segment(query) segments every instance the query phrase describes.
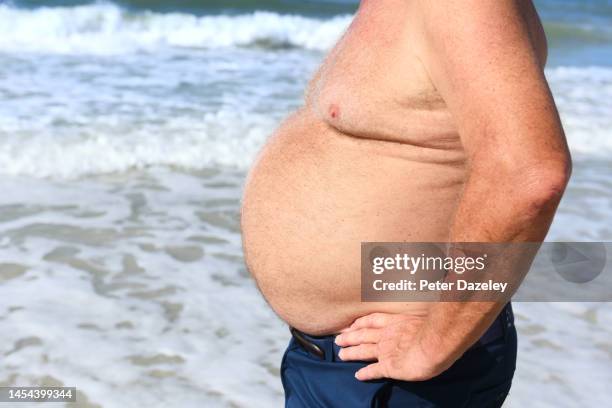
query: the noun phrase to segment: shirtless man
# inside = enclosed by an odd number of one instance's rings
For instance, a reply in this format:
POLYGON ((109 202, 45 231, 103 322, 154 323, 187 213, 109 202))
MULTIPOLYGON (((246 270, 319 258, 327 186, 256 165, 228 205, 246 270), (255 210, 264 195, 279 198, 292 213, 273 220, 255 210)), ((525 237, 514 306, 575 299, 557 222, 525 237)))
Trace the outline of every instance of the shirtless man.
POLYGON ((516 338, 510 306, 492 302, 369 302, 360 302, 360 243, 365 241, 460 242, 538 242, 544 239, 569 177, 571 162, 559 117, 543 73, 547 53, 545 36, 533 4, 528 0, 363 0, 349 28, 324 61, 307 89, 304 105, 281 125, 262 151, 246 182, 242 213, 243 242, 247 264, 265 298, 278 315, 292 327, 293 338, 285 354, 281 370, 287 407, 431 407, 500 407, 509 390, 516 360, 516 338))

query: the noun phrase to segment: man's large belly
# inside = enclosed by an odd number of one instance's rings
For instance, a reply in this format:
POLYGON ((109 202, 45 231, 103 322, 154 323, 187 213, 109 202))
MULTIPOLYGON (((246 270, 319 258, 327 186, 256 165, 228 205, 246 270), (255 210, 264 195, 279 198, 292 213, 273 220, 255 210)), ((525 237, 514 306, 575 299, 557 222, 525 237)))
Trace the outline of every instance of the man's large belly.
POLYGON ((445 241, 463 183, 464 169, 461 151, 430 149, 404 144, 352 137, 338 132, 306 113, 298 113, 286 121, 272 137, 260 155, 248 178, 243 198, 242 219, 243 243, 247 265, 272 308, 289 324, 312 335, 334 333, 350 324, 354 319, 375 311, 415 313, 426 313, 428 305, 421 303, 361 303, 360 298, 360 244, 364 241, 445 241))

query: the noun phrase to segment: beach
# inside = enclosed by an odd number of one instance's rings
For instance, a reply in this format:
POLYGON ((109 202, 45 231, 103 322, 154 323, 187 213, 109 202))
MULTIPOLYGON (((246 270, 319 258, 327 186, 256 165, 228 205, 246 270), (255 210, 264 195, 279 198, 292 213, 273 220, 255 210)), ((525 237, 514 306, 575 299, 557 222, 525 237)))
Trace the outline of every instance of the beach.
MULTIPOLYGON (((355 2, 230 1, 201 5, 189 1, 173 6, 157 2, 94 3, 50 0, 0 3, 0 235, 0 327, 4 337, 0 345, 0 386, 52 385, 77 386, 79 407, 272 407, 284 404, 278 366, 289 338, 288 327, 274 315, 258 291, 243 262, 239 221, 240 198, 247 171, 266 139, 285 116, 300 106, 306 81, 351 20, 355 2)), ((574 162, 573 176, 547 239, 551 241, 612 241, 612 4, 602 0, 588 2, 548 0, 536 2, 549 37, 549 65, 545 71, 560 112, 574 162)), ((612 306, 608 303, 516 303, 514 307, 519 335, 519 358, 507 407, 557 407, 608 406, 612 400, 612 306)))

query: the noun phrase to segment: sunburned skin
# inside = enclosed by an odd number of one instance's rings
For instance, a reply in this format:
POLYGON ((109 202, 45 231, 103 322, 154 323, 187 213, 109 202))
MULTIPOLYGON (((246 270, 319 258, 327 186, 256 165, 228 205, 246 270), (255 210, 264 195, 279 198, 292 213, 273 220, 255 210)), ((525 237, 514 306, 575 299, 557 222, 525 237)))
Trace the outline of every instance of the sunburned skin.
MULTIPOLYGON (((411 31, 411 1, 380 0, 362 3, 349 29, 327 56, 306 90, 304 106, 287 118, 270 138, 248 176, 243 198, 242 219, 243 242, 246 262, 262 293, 276 313, 289 324, 306 333, 317 335, 337 333, 358 318, 374 311, 426 315, 432 304, 414 302, 364 303, 360 302, 360 243, 364 241, 447 241, 451 224, 466 180, 467 162, 455 121, 415 52, 420 37, 411 31)), ((543 30, 532 6, 527 1, 522 12, 543 66, 546 56, 546 45, 543 30)))

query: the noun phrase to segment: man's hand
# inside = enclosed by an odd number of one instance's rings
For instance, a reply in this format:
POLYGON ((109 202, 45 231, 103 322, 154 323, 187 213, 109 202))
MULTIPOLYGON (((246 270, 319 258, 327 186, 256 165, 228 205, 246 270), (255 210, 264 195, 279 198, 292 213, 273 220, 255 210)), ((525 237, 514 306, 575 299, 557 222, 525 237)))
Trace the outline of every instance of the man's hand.
POLYGON ((420 341, 421 329, 426 317, 402 314, 373 313, 359 318, 347 329, 337 336, 335 342, 343 348, 338 356, 344 361, 378 361, 363 368, 356 373, 356 378, 362 381, 384 378, 390 378, 409 381, 420 381, 429 379, 441 373, 448 367, 441 364, 434 358, 425 354, 420 341))

